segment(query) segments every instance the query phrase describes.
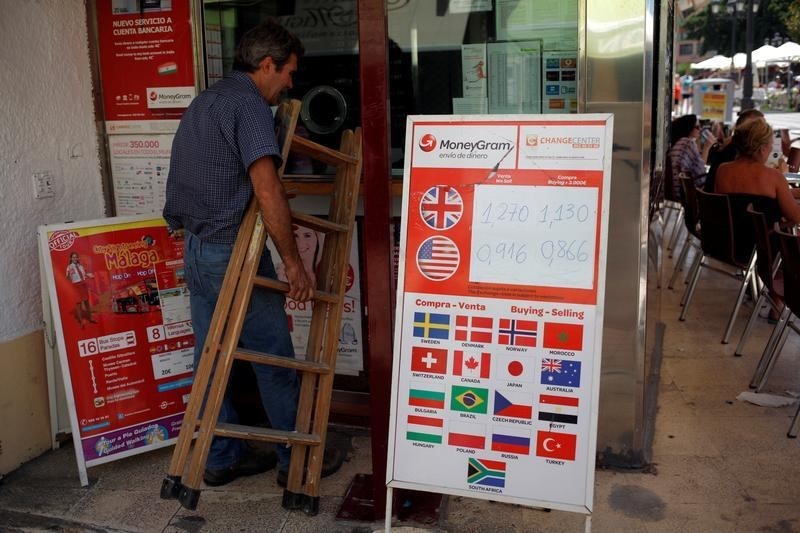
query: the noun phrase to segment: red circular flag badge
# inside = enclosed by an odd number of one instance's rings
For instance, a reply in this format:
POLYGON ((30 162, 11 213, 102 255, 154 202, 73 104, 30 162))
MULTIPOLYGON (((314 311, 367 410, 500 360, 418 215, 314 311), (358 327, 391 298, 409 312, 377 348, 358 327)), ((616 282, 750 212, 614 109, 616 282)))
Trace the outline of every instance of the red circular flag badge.
POLYGON ((447 185, 437 185, 428 189, 425 193, 420 203, 419 207, 420 215, 425 224, 434 229, 443 230, 453 227, 461 218, 463 211, 463 203, 462 198, 457 190, 447 185))
POLYGON ((458 248, 452 240, 442 236, 435 236, 427 239, 421 244, 418 250, 416 259, 418 268, 421 274, 428 279, 434 281, 442 281, 451 277, 458 268, 460 261, 460 253, 458 248))

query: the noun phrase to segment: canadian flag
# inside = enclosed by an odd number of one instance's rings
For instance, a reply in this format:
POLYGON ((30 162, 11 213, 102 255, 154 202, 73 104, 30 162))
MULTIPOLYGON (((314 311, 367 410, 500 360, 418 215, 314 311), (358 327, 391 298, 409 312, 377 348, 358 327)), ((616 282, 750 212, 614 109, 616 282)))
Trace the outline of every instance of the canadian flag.
POLYGON ((491 357, 490 353, 480 353, 479 355, 467 354, 460 350, 455 350, 454 355, 454 374, 457 376, 486 379, 490 377, 490 369, 491 357))

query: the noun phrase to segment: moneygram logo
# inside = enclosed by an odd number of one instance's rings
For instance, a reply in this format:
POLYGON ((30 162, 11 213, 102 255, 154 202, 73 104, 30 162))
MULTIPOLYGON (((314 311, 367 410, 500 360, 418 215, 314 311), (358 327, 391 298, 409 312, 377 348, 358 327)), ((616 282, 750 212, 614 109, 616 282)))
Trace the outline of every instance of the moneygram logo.
POLYGON ((435 136, 429 133, 424 135, 423 135, 419 142, 419 147, 422 151, 426 152, 430 152, 434 150, 437 145, 437 141, 435 136))
POLYGON ((147 88, 146 92, 148 96, 148 100, 147 104, 149 109, 158 108, 187 108, 195 95, 195 89, 192 85, 185 87, 161 87, 147 88))

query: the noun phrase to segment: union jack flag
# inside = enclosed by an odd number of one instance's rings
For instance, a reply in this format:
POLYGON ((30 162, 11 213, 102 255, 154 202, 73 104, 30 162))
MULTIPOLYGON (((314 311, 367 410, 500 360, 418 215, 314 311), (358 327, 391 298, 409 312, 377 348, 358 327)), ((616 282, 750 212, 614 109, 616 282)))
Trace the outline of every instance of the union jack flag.
POLYGON ((445 185, 436 185, 427 190, 420 203, 420 214, 424 222, 430 227, 434 229, 448 229, 454 226, 461 218, 463 211, 463 202, 459 193, 452 187, 445 185))
POLYGON ((542 364, 542 370, 549 372, 553 372, 560 373, 561 371, 561 361, 556 359, 543 359, 542 364))

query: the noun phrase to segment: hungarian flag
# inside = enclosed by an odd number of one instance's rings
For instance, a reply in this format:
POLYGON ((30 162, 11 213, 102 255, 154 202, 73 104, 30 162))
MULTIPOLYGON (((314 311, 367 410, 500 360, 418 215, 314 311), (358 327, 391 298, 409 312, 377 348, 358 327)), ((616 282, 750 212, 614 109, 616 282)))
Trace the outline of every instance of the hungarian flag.
POLYGON ((488 353, 482 353, 478 355, 466 354, 460 350, 455 350, 454 365, 453 371, 456 376, 486 379, 490 377, 490 367, 491 355, 488 353))
POLYGON ((536 455, 540 457, 567 460, 575 460, 576 452, 576 435, 572 434, 560 433, 545 431, 537 431, 537 444, 536 455))
POLYGON ((499 318, 498 343, 504 345, 508 345, 530 347, 536 347, 537 325, 535 321, 511 319, 512 318, 499 318))
POLYGON ((422 347, 412 347, 411 368, 411 372, 419 372, 439 374, 446 374, 447 368, 447 350, 434 348, 422 347))
POLYGON ((439 418, 413 415, 408 415, 407 421, 406 434, 407 440, 439 444, 442 444, 443 424, 443 419, 439 418))
POLYGON ((482 343, 492 343, 493 319, 490 317, 485 317, 457 315, 455 327, 455 340, 482 343))
POLYGON ((583 324, 577 324, 557 323, 545 322, 544 326, 543 347, 548 349, 578 351, 582 350, 583 342, 583 324))

